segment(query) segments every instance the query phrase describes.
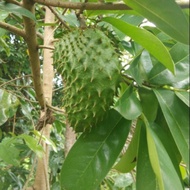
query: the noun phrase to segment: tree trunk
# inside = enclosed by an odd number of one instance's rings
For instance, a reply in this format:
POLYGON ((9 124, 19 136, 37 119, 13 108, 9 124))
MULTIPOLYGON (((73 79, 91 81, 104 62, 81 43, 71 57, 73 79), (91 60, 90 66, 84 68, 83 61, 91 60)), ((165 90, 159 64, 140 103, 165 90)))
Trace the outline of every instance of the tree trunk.
MULTIPOLYGON (((53 65, 52 50, 46 49, 44 49, 43 71, 43 86, 44 96, 46 101, 50 106, 52 102, 53 79, 54 73, 52 63, 53 65)), ((50 190, 49 183, 48 171, 49 153, 49 148, 47 144, 43 142, 41 142, 45 152, 45 154, 42 158, 38 158, 37 163, 36 173, 34 185, 34 189, 37 190, 50 190)), ((47 26, 45 27, 44 36, 44 47, 48 46, 53 48, 53 37, 54 31, 52 27, 51 26, 47 26)), ((46 23, 53 23, 54 21, 54 16, 50 10, 46 7, 45 22, 46 23)), ((43 135, 49 138, 51 125, 47 124, 42 130, 43 135)), ((43 116, 46 110, 45 110, 41 113, 41 117, 43 116)))
POLYGON ((66 123, 65 139, 65 146, 64 148, 65 158, 72 147, 76 140, 76 135, 72 128, 71 128, 69 123, 67 122, 66 123))

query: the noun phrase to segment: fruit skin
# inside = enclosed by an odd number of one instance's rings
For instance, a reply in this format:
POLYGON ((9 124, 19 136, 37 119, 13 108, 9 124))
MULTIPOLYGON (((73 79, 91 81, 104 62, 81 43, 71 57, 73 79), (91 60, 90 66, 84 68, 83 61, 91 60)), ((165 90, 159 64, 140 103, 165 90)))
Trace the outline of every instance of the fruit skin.
POLYGON ((66 111, 68 120, 76 132, 79 132, 88 130, 102 120, 106 112, 113 103, 113 98, 117 91, 117 89, 121 80, 121 65, 119 60, 119 56, 116 52, 111 40, 106 35, 106 34, 98 29, 89 28, 84 30, 75 30, 68 33, 55 45, 54 56, 54 65, 58 73, 62 76, 65 88, 64 89, 63 105, 66 111))

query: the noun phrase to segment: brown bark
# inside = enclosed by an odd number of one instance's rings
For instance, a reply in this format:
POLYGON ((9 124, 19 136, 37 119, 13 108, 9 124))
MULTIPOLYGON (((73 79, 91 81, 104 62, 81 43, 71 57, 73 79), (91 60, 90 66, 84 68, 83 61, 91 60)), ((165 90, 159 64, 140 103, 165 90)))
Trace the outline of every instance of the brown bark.
MULTIPOLYGON (((37 3, 48 6, 58 7, 74 9, 92 10, 130 10, 132 9, 125 4, 123 3, 95 3, 89 2, 85 3, 75 2, 71 2, 60 0, 51 0, 53 1, 47 0, 32 0, 36 3, 37 3)), ((182 8, 189 8, 189 2, 177 2, 178 5, 182 8)))
MULTIPOLYGON (((30 19, 31 18, 23 17, 24 22, 25 34, 25 38, 28 48, 29 54, 29 58, 32 71, 34 88, 36 93, 37 98, 41 107, 44 108, 45 106, 45 101, 44 97, 42 84, 41 80, 40 67, 40 63, 38 49, 37 37, 36 30, 36 22, 30 19)), ((31 3, 33 2, 27 0, 23 0, 23 7, 27 9, 33 13, 35 13, 35 10, 34 3, 31 3)))
MULTIPOLYGON (((54 73, 53 70, 53 65, 52 67, 53 61, 52 54, 52 50, 48 49, 44 49, 43 73, 43 88, 44 92, 45 100, 50 106, 52 102, 53 80, 54 73)), ((43 147, 44 147, 45 154, 42 158, 38 158, 36 173, 35 181, 34 186, 35 190, 48 190, 50 189, 49 184, 48 170, 49 154, 49 149, 48 145, 44 142, 41 142, 43 147)), ((51 26, 47 26, 45 27, 44 36, 44 46, 52 47, 53 49, 53 35, 54 31, 52 27, 51 26)), ((54 16, 48 8, 46 6, 45 23, 50 23, 54 22, 54 16)), ((42 130, 43 131, 43 135, 49 138, 50 134, 51 125, 47 124, 42 130)), ((41 117, 46 113, 42 112, 41 117)))
POLYGON ((71 128, 69 123, 67 122, 66 121, 66 125, 65 138, 65 145, 64 149, 65 157, 66 157, 72 147, 76 140, 76 135, 72 128, 71 128))

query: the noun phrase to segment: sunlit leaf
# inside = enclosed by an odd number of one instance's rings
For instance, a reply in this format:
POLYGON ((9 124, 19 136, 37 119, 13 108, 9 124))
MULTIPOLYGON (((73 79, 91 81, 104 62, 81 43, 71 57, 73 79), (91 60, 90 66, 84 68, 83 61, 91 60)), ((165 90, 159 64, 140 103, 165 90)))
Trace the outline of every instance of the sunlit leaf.
POLYGON ((62 167, 61 174, 61 184, 63 189, 76 190, 83 190, 96 189, 103 179, 114 163, 120 152, 122 148, 125 143, 127 136, 129 132, 131 122, 122 118, 120 114, 113 110, 111 110, 105 120, 101 122, 98 126, 94 128, 88 133, 83 133, 74 145, 70 151, 62 167))
POLYGON ((142 190, 161 190, 159 189, 158 188, 158 183, 154 172, 152 168, 148 151, 147 139, 146 135, 146 131, 144 126, 141 126, 141 128, 139 138, 139 144, 137 160, 137 165, 136 188, 142 190))
POLYGON ((18 99, 13 95, 12 94, 7 92, 7 91, 0 89, 0 125, 1 125, 7 121, 7 119, 11 117, 15 114, 20 103, 18 99))
POLYGON ((177 172, 176 173, 175 167, 172 162, 167 152, 162 143, 157 135, 157 133, 152 129, 153 125, 150 125, 146 119, 144 119, 145 124, 146 126, 147 136, 147 140, 149 156, 151 164, 155 174, 158 181, 159 190, 162 190, 169 189, 173 186, 175 186, 175 188, 179 190, 183 190, 183 186, 177 172))
POLYGON ((119 162, 114 166, 114 169, 118 170, 120 172, 127 173, 131 171, 136 165, 137 161, 137 157, 139 141, 139 138, 141 126, 139 125, 137 125, 135 131, 133 135, 133 137, 129 145, 129 146, 124 154, 121 158, 119 162))
POLYGON ((106 18, 103 19, 103 20, 111 24, 118 29, 128 36, 141 45, 160 61, 161 63, 173 73, 175 73, 175 70, 173 61, 167 49, 161 41, 155 36, 150 32, 144 29, 134 26, 123 21, 119 19, 108 17, 106 18))
POLYGON ((33 137, 26 134, 23 134, 19 136, 19 138, 23 138, 29 148, 37 154, 37 156, 42 157, 44 153, 43 147, 39 144, 39 140, 38 140, 33 137))
POLYGON ((154 23, 159 28, 172 37, 177 40, 183 43, 188 44, 189 44, 189 26, 188 21, 184 14, 182 10, 176 3, 174 0, 168 0, 160 2, 161 1, 153 0, 124 0, 125 3, 130 7, 142 15, 150 21, 154 23))

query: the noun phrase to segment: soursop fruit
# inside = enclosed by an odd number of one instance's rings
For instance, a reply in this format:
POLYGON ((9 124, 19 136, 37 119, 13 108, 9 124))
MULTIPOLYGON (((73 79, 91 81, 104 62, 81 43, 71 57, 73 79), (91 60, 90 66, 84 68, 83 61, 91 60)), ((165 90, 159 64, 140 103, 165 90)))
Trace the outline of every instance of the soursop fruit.
POLYGON ((112 44, 112 42, 105 33, 98 29, 93 28, 89 28, 84 30, 76 30, 68 32, 55 46, 54 55, 54 65, 58 73, 62 76, 64 84, 63 105, 67 114, 67 119, 76 132, 85 131, 90 129, 103 119, 107 110, 108 110, 113 103, 113 99, 121 80, 121 65, 119 60, 119 56, 112 44))

